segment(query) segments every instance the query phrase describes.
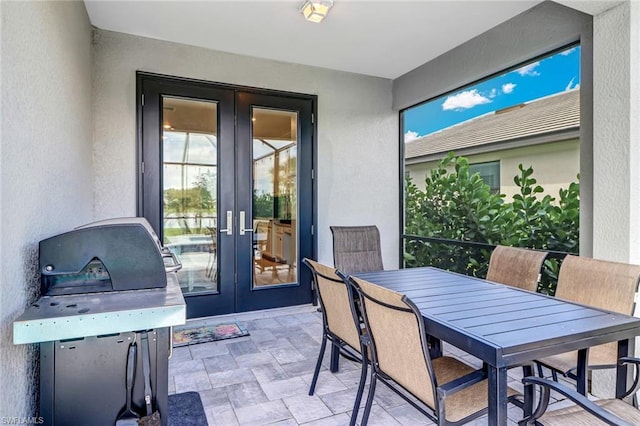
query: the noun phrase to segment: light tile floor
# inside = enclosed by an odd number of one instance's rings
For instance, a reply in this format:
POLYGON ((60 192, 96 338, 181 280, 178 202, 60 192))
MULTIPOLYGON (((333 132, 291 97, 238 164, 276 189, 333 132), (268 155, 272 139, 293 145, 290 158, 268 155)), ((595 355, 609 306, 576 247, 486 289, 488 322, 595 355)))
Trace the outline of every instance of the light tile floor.
MULTIPOLYGON (((169 394, 190 391, 199 391, 205 409, 209 425, 272 425, 289 426, 302 425, 317 426, 348 425, 360 374, 360 365, 340 358, 340 371, 334 374, 328 370, 329 352, 328 346, 314 396, 307 396, 320 346, 322 319, 315 306, 304 306, 237 314, 190 321, 192 325, 216 324, 234 321, 242 323, 250 331, 250 336, 174 349, 169 365, 169 394)), ((433 425, 428 419, 385 386, 381 385, 376 388, 376 397, 368 425, 433 425)), ((462 360, 477 368, 482 365, 477 359, 445 344, 445 352, 462 360)), ((521 368, 509 371, 509 385, 521 391, 521 368)), ((509 426, 516 425, 523 413, 519 408, 509 405, 509 426)), ((469 424, 475 426, 487 424, 486 416, 469 424)), ((554 407, 566 404, 554 398, 554 407)), ((362 407, 358 419, 362 416, 362 407)))

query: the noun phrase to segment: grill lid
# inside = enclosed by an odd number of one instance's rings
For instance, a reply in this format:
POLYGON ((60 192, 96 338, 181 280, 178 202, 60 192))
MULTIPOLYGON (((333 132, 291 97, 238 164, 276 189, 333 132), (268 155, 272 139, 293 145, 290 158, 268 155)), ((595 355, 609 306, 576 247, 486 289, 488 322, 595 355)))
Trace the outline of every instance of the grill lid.
POLYGON ((166 287, 166 275, 161 243, 145 218, 119 218, 84 225, 73 230, 41 241, 40 246, 39 268, 41 273, 41 289, 43 295, 53 295, 160 288, 166 287))

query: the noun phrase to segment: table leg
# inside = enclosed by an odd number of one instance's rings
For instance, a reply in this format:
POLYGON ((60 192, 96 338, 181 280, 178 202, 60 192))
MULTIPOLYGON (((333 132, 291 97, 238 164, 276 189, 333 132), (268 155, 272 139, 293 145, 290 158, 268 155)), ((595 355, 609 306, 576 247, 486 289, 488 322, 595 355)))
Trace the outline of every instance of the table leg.
POLYGON ((441 340, 432 336, 428 335, 427 338, 429 349, 430 355, 432 359, 441 357, 442 355, 442 344, 441 340))
MULTIPOLYGON (((533 404, 535 396, 535 390, 533 385, 528 385, 524 387, 524 401, 523 410, 524 418, 528 417, 532 414, 533 410, 533 404)), ((523 365, 523 376, 526 377, 533 376, 533 367, 531 364, 523 365)))
POLYGON ((587 395, 588 371, 588 349, 589 348, 578 350, 577 368, 576 371, 576 391, 582 395, 587 395))
MULTIPOLYGON (((616 398, 621 398, 625 393, 627 389, 627 378, 628 370, 626 365, 618 364, 616 368, 616 398)), ((618 358, 629 356, 629 340, 622 340, 618 342, 618 358)))
POLYGON ((507 425, 507 371, 506 367, 498 368, 488 364, 488 425, 507 425))

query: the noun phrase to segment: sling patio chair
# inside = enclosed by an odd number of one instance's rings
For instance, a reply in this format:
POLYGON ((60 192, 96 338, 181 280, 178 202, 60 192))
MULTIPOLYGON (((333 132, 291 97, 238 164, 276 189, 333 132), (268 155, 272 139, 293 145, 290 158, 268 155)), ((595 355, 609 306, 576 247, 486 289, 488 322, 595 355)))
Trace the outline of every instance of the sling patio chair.
MULTIPOLYGON (((531 415, 519 422, 519 426, 527 426, 541 424, 548 426, 569 426, 610 425, 623 426, 640 425, 640 410, 626 403, 622 399, 638 391, 640 380, 639 370, 640 359, 625 357, 618 360, 622 364, 632 364, 635 368, 635 376, 632 386, 618 399, 605 399, 593 401, 562 384, 539 377, 526 377, 521 380, 527 386, 540 386, 541 391, 538 405, 531 415), (547 412, 551 390, 559 393, 576 404, 571 406, 547 412)), ((532 391, 529 395, 535 395, 532 391)))
MULTIPOLYGON (((594 307, 628 315, 633 315, 635 307, 635 297, 640 279, 640 265, 635 265, 594 259, 590 258, 567 255, 561 265, 555 297, 594 307)), ((537 360, 539 376, 543 376, 540 364, 551 369, 555 380, 558 372, 577 381, 578 391, 585 395, 587 378, 577 376, 578 350, 547 357, 537 360)), ((614 342, 589 348, 587 365, 588 369, 603 368, 615 368, 618 357, 617 343, 614 342)))
POLYGON ((502 246, 498 245, 492 252, 486 279, 493 282, 499 283, 526 290, 535 292, 540 281, 542 265, 548 253, 543 251, 532 250, 521 248, 502 246))
POLYGON ((309 396, 314 393, 326 347, 327 340, 341 354, 347 358, 362 363, 361 376, 352 413, 350 425, 354 426, 362 397, 366 380, 367 366, 366 355, 363 360, 362 353, 366 354, 365 342, 366 336, 362 336, 363 329, 354 305, 354 292, 349 284, 338 275, 335 269, 306 258, 302 262, 311 269, 316 287, 319 291, 319 299, 323 314, 323 332, 322 341, 309 392, 309 396))
MULTIPOLYGON (((361 424, 366 425, 369 417, 378 380, 383 383, 434 422, 440 425, 458 425, 466 423, 486 413, 488 404, 488 380, 485 370, 477 370, 454 358, 446 356, 431 359, 427 343, 424 320, 419 310, 407 296, 355 277, 348 277, 360 296, 365 327, 369 336, 368 347, 371 362, 369 390, 361 424), (412 400, 407 394, 413 396, 419 403, 412 400)), ((509 387, 507 394, 511 400, 519 393, 509 387)))
POLYGON ((358 272, 374 272, 383 270, 383 266, 379 230, 375 225, 369 226, 330 226, 333 237, 333 245, 334 265, 338 270, 347 275, 358 272))

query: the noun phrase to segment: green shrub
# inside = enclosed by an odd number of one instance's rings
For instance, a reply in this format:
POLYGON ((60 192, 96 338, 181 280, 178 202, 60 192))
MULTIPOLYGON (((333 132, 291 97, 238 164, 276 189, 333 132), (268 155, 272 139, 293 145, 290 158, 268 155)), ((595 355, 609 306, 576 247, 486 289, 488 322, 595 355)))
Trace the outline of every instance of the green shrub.
MULTIPOLYGON (((405 234, 456 240, 578 253, 579 244, 579 182, 571 183, 568 188, 560 190, 558 201, 549 195, 540 196, 544 191, 533 176, 533 167, 524 168, 520 163, 519 174, 513 178, 519 189, 512 202, 505 202, 505 194, 493 194, 478 174, 470 174, 468 160, 450 153, 425 178, 425 190, 421 190, 407 177, 405 189, 405 234)), ((491 250, 487 249, 408 240, 405 244, 405 266, 410 267, 429 265, 475 276, 485 277, 491 250)), ((547 260, 543 278, 540 291, 553 294, 559 266, 557 260, 547 260)))

